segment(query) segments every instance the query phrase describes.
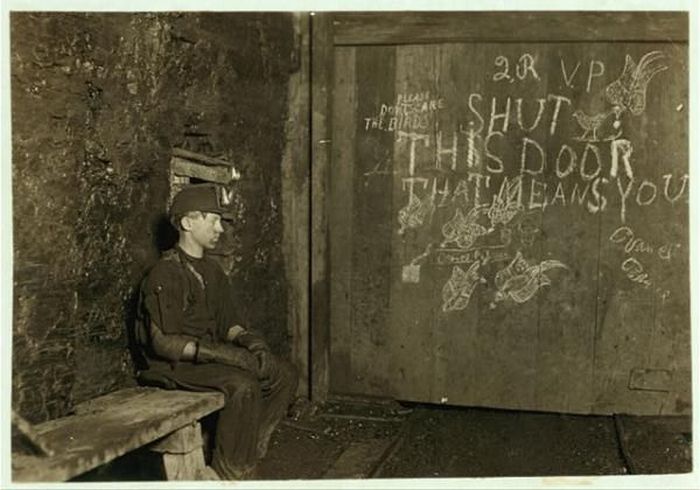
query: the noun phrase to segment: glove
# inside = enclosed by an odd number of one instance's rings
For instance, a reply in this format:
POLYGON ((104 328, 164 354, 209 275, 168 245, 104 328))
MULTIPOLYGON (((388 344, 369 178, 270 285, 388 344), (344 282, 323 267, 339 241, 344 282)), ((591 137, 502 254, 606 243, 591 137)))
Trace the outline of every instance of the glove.
POLYGON ((199 341, 197 351, 195 358, 195 362, 200 363, 213 363, 215 362, 232 366, 237 367, 257 376, 259 376, 258 361, 255 356, 245 349, 228 344, 203 341, 199 341))
POLYGON ((244 331, 236 337, 236 341, 240 346, 244 347, 254 354, 258 362, 259 379, 263 385, 271 383, 277 378, 279 367, 274 357, 264 339, 259 335, 249 331, 244 331))
POLYGON ((235 340, 240 346, 244 347, 250 351, 254 353, 258 352, 263 351, 269 352, 270 350, 268 346, 262 337, 254 333, 249 331, 245 331, 237 336, 235 340))
POLYGON ((279 366, 273 354, 268 350, 258 350, 253 353, 258 363, 258 369, 260 380, 265 379, 272 380, 276 379, 279 372, 279 366))
POLYGON ((279 372, 280 368, 279 364, 273 354, 268 351, 257 351, 254 354, 258 361, 258 379, 260 383, 262 393, 264 397, 268 396, 272 391, 275 386, 279 383, 280 379, 279 372))

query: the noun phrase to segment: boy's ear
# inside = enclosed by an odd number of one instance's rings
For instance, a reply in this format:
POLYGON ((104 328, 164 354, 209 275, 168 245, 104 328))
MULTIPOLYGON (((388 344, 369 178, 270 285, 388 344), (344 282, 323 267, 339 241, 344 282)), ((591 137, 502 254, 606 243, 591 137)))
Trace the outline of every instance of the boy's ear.
POLYGON ((187 215, 183 215, 180 219, 180 225, 182 229, 186 231, 190 231, 192 227, 191 218, 191 217, 187 215))

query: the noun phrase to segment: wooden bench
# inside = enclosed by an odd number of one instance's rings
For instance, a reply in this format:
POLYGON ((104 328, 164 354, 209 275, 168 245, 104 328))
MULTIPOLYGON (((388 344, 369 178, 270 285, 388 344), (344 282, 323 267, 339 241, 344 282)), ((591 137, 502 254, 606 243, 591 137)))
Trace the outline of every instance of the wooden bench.
POLYGON ((189 480, 206 479, 211 469, 206 468, 203 454, 200 419, 224 407, 224 394, 164 390, 156 388, 137 387, 117 391, 82 404, 76 408, 75 414, 31 427, 41 446, 47 449, 48 454, 42 456, 12 453, 13 480, 17 482, 50 481, 67 481, 129 452, 144 446, 162 454, 165 475, 168 480, 189 480))

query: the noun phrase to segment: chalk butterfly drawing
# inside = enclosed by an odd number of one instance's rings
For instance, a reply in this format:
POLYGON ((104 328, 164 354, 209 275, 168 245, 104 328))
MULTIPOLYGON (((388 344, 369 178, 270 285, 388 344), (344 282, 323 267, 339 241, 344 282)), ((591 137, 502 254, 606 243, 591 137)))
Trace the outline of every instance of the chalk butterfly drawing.
POLYGON ((541 287, 551 285, 551 281, 545 272, 554 268, 568 268, 565 264, 556 260, 546 260, 537 265, 531 265, 523 258, 522 254, 519 250, 510 264, 496 274, 495 279, 497 290, 490 308, 495 308, 496 303, 507 299, 511 299, 518 303, 523 303, 531 299, 541 287))
POLYGON ((471 209, 469 213, 465 216, 459 207, 457 208, 454 217, 444 224, 442 228, 442 232, 445 239, 441 246, 453 243, 460 249, 468 249, 473 246, 476 240, 481 236, 488 234, 491 231, 477 222, 479 215, 488 212, 487 205, 480 205, 471 209))
POLYGON ((410 198, 408 204, 398 212, 398 220, 401 226, 398 232, 399 234, 403 234, 407 229, 420 227, 424 222, 426 217, 435 211, 434 194, 430 194, 421 200, 420 198, 413 196, 410 198))
POLYGON ((618 107, 620 111, 629 110, 633 115, 638 116, 644 112, 646 105, 646 92, 649 81, 658 73, 669 68, 662 63, 656 63, 665 55, 659 51, 652 51, 645 54, 636 64, 630 56, 626 55, 624 68, 618 79, 610 83, 605 89, 605 94, 608 101, 618 107))
POLYGON ((467 307, 473 292, 477 284, 486 282, 484 278, 479 275, 478 270, 480 265, 479 261, 474 261, 466 272, 462 270, 458 265, 453 268, 451 277, 444 286, 442 292, 443 303, 442 308, 443 312, 462 310, 467 307))

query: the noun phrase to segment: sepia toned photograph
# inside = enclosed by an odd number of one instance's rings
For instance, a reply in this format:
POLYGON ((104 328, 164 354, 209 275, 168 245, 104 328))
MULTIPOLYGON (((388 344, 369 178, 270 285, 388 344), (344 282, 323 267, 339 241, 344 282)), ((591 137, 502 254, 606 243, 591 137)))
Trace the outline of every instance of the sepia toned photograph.
POLYGON ((685 10, 627 11, 221 11, 66 12, 9 10, 8 62, 11 133, 11 333, 10 472, 1 483, 198 482, 400 481, 571 477, 596 489, 596 476, 624 483, 636 475, 678 477, 679 488, 694 488, 691 328, 690 169, 690 12, 685 10))

